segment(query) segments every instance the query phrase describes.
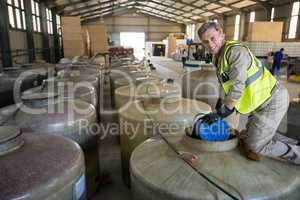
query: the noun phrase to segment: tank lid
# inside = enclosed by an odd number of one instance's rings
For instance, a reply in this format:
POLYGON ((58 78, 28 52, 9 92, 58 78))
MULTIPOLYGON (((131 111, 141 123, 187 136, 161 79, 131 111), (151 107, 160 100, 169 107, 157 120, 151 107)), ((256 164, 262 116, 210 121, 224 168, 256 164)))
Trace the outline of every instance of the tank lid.
POLYGON ((232 150, 236 148, 238 144, 238 138, 237 138, 235 130, 231 129, 230 132, 231 132, 230 137, 228 140, 224 141, 206 141, 199 139, 194 138, 190 135, 192 135, 191 131, 192 129, 193 128, 189 127, 185 129, 185 134, 182 138, 182 140, 181 142, 185 145, 195 149, 199 151, 212 152, 221 152, 228 151, 232 150))
POLYGON ((137 98, 137 99, 142 98, 142 100, 146 103, 158 103, 162 101, 165 103, 171 103, 179 101, 179 100, 181 97, 181 93, 180 89, 173 84, 161 83, 158 84, 154 82, 149 82, 149 84, 146 84, 144 90, 145 91, 141 90, 142 94, 137 94, 139 95, 137 98))
POLYGON ((3 155, 17 149, 22 146, 23 142, 24 143, 21 137, 20 137, 22 133, 19 128, 12 126, 1 126, 0 129, 0 155, 3 155))
POLYGON ((4 68, 3 71, 10 71, 19 70, 22 68, 20 67, 7 67, 9 68, 4 68))
POLYGON ((24 105, 34 108, 40 108, 49 105, 50 103, 54 103, 58 98, 58 93, 54 92, 53 93, 43 92, 39 92, 37 93, 31 93, 22 95, 22 100, 24 105))
POLYGON ((53 93, 39 92, 41 93, 36 93, 26 94, 22 96, 22 100, 26 100, 24 101, 29 100, 27 101, 34 100, 42 100, 54 98, 58 97, 58 94, 57 93, 53 93))

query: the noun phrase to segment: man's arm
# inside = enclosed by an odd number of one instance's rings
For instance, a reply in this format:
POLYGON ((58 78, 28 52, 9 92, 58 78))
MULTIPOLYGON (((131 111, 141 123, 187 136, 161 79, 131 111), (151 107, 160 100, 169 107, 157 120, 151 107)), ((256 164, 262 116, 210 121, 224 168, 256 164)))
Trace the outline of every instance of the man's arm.
POLYGON ((230 83, 229 93, 225 96, 224 101, 224 105, 228 107, 229 109, 233 109, 236 103, 239 99, 241 96, 245 86, 245 82, 247 78, 247 69, 250 67, 251 63, 251 57, 246 47, 240 46, 234 46, 229 50, 227 55, 229 67, 229 77, 231 84, 230 83))

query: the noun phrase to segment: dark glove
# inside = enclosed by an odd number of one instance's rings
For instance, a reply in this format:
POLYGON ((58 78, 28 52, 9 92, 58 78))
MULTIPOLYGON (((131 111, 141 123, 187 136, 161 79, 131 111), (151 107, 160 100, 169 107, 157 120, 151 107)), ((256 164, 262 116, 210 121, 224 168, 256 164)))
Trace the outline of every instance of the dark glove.
POLYGON ((219 110, 223 103, 222 99, 220 98, 219 97, 215 106, 215 109, 218 110, 219 110))
POLYGON ((218 110, 217 108, 217 113, 221 118, 225 118, 233 113, 235 109, 233 108, 234 109, 229 109, 226 105, 222 104, 219 108, 218 110))
POLYGON ((205 123, 209 124, 209 125, 213 123, 219 119, 225 118, 234 112, 234 108, 232 109, 230 109, 223 104, 222 104, 216 112, 212 112, 207 114, 200 119, 205 123))
POLYGON ((209 125, 213 123, 219 119, 220 119, 220 117, 216 112, 213 112, 209 113, 205 115, 201 118, 202 122, 209 124, 209 125))
POLYGON ((168 78, 167 81, 167 83, 174 83, 174 79, 168 78))

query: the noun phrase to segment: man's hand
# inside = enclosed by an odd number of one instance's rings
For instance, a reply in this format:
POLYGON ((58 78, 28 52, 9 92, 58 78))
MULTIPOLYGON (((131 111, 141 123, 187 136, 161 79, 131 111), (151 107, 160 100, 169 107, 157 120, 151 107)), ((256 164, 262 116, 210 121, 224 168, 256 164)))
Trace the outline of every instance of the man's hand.
POLYGON ((215 106, 215 110, 221 109, 219 108, 222 106, 223 102, 224 101, 220 98, 218 98, 218 99, 215 106))
POLYGON ((213 123, 219 119, 225 118, 234 112, 234 107, 233 109, 229 109, 226 105, 222 104, 216 112, 212 112, 205 115, 200 119, 205 123, 209 124, 209 125, 213 123))
POLYGON ((219 119, 220 119, 220 117, 216 112, 213 112, 209 113, 205 115, 201 118, 202 122, 209 124, 209 125, 213 123, 219 119))
POLYGON ((217 108, 217 113, 221 118, 225 118, 233 113, 235 109, 233 107, 232 109, 228 108, 225 104, 222 104, 218 110, 217 108))

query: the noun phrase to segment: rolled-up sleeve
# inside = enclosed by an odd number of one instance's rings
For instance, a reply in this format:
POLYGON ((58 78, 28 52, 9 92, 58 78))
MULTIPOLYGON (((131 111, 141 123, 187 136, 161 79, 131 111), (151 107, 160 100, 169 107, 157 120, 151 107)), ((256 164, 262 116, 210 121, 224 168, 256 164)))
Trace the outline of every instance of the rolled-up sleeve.
POLYGON ((229 50, 227 55, 229 67, 229 73, 228 73, 230 81, 229 93, 225 96, 224 100, 233 101, 235 102, 240 98, 245 87, 245 83, 247 78, 247 70, 250 66, 252 61, 251 57, 246 47, 240 46, 235 46, 230 49, 229 50))

